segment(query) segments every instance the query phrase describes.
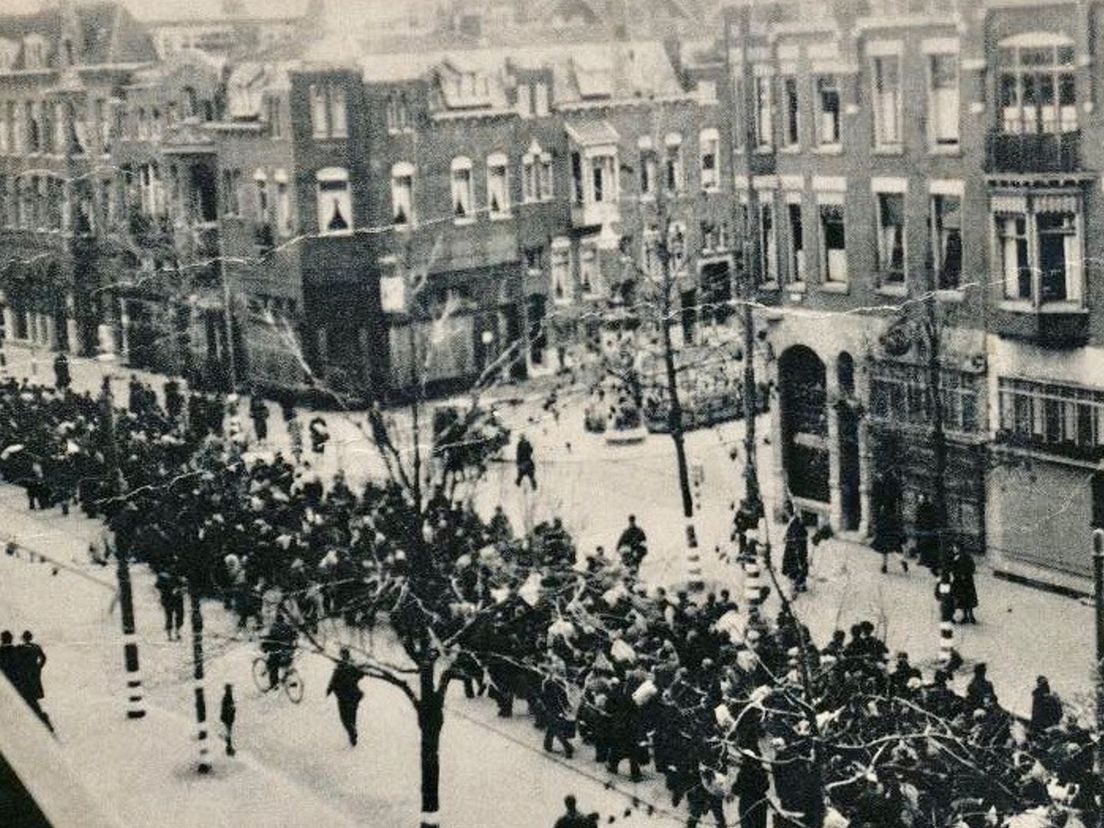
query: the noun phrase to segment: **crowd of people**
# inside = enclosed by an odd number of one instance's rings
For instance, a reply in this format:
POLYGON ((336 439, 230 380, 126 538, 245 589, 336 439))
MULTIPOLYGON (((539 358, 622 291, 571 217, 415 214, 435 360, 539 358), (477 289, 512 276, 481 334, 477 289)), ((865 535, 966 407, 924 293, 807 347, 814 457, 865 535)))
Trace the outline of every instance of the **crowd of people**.
MULTIPOLYGON (((737 605, 726 591, 699 601, 644 584, 636 574, 647 548, 645 531, 633 521, 617 540, 618 558, 597 554, 580 561, 574 541, 557 518, 518 538, 500 509, 489 521, 441 487, 429 494, 421 525, 411 525, 408 496, 394 480, 370 482, 354 493, 340 472, 327 486, 309 466, 276 452, 271 459, 246 460, 241 441, 223 433, 228 400, 194 395, 161 405, 152 390, 134 381, 127 409, 112 407, 112 399, 8 381, 0 386, 0 474, 26 487, 32 508, 73 503, 112 526, 117 553, 148 563, 157 573, 168 638, 180 637, 183 587, 222 598, 245 626, 266 623, 257 597, 274 590, 283 596, 281 621, 308 635, 326 617, 356 628, 374 625, 381 606, 400 637, 427 616, 409 614, 402 578, 431 577, 407 560, 407 550, 421 545, 433 550, 434 572, 453 601, 458 652, 448 671, 470 697, 486 691, 502 716, 513 716, 515 699, 525 699, 548 749, 574 755, 581 740, 610 773, 639 778, 649 764, 664 779, 674 807, 686 803, 689 827, 708 815, 724 826, 733 802, 741 826, 799 826, 990 826, 1030 812, 1049 825, 1073 828, 1094 815, 1100 782, 1092 773, 1092 734, 1063 712, 1058 699, 1041 679, 1029 723, 1020 722, 1001 706, 982 668, 962 696, 953 690, 955 676, 942 669, 924 677, 902 652, 893 659, 867 622, 818 645, 797 617, 785 611, 774 619, 737 605)), ((358 670, 346 652, 331 684, 350 743, 357 742, 358 670)))

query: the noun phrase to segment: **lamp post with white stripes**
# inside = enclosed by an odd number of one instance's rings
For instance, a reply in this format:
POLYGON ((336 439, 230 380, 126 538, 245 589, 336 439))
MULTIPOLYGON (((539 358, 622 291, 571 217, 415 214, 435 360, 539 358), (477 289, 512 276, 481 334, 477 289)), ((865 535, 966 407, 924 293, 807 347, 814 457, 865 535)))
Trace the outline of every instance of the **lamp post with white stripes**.
MULTIPOLYGON (((1098 779, 1104 778, 1104 529, 1096 528, 1092 533, 1096 646, 1096 673, 1095 678, 1096 688, 1096 724, 1097 738, 1095 748, 1095 770, 1098 779)), ((1098 794, 1098 811, 1097 828, 1104 828, 1104 794, 1098 794)))
MULTIPOLYGON (((127 679, 127 701, 126 714, 128 719, 142 719, 145 715, 142 682, 134 614, 132 587, 129 568, 129 552, 121 547, 116 539, 115 550, 117 579, 124 648, 124 662, 127 679)), ((115 443, 114 401, 111 389, 111 379, 109 375, 103 378, 101 398, 105 436, 105 452, 108 462, 108 473, 112 476, 110 496, 122 498, 126 491, 126 482, 119 466, 117 449, 115 443)), ((115 514, 122 514, 126 507, 117 502, 113 506, 121 510, 115 514)))
POLYGON ((197 578, 193 574, 188 580, 188 587, 190 610, 190 622, 192 634, 194 691, 196 716, 197 736, 198 762, 196 769, 199 774, 210 773, 209 746, 204 680, 203 622, 197 578))

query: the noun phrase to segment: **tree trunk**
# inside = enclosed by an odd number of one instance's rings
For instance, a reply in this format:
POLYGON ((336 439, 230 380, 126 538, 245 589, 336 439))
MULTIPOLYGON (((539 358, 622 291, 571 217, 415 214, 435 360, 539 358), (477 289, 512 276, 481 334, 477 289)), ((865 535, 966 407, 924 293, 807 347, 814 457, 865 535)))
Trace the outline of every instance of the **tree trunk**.
POLYGON ((421 736, 421 828, 439 828, 440 824, 439 812, 440 808, 439 788, 440 776, 440 735, 443 724, 443 695, 435 691, 433 684, 433 666, 421 668, 421 694, 418 706, 418 718, 421 736))

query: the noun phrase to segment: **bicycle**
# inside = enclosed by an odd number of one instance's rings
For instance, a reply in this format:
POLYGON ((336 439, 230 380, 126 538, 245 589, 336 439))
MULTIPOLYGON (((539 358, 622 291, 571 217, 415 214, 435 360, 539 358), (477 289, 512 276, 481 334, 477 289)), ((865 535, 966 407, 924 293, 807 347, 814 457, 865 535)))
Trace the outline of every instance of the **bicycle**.
MULTIPOLYGON (((278 683, 283 689, 289 700, 295 704, 301 703, 304 693, 304 684, 298 671, 290 662, 278 668, 278 683)), ((267 656, 261 655, 254 659, 252 667, 252 674, 255 685, 263 694, 276 689, 270 682, 268 662, 267 656)))

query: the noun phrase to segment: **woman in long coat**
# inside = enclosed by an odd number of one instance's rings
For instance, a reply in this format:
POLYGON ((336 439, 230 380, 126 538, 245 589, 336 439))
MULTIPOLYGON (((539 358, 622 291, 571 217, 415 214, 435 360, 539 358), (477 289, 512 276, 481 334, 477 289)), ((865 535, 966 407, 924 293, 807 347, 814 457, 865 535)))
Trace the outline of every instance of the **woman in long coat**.
POLYGON ((963 622, 977 623, 973 613, 978 604, 978 599, 974 580, 975 566, 973 559, 969 554, 961 550, 956 550, 951 565, 953 579, 952 584, 952 592, 955 608, 963 610, 963 622))

